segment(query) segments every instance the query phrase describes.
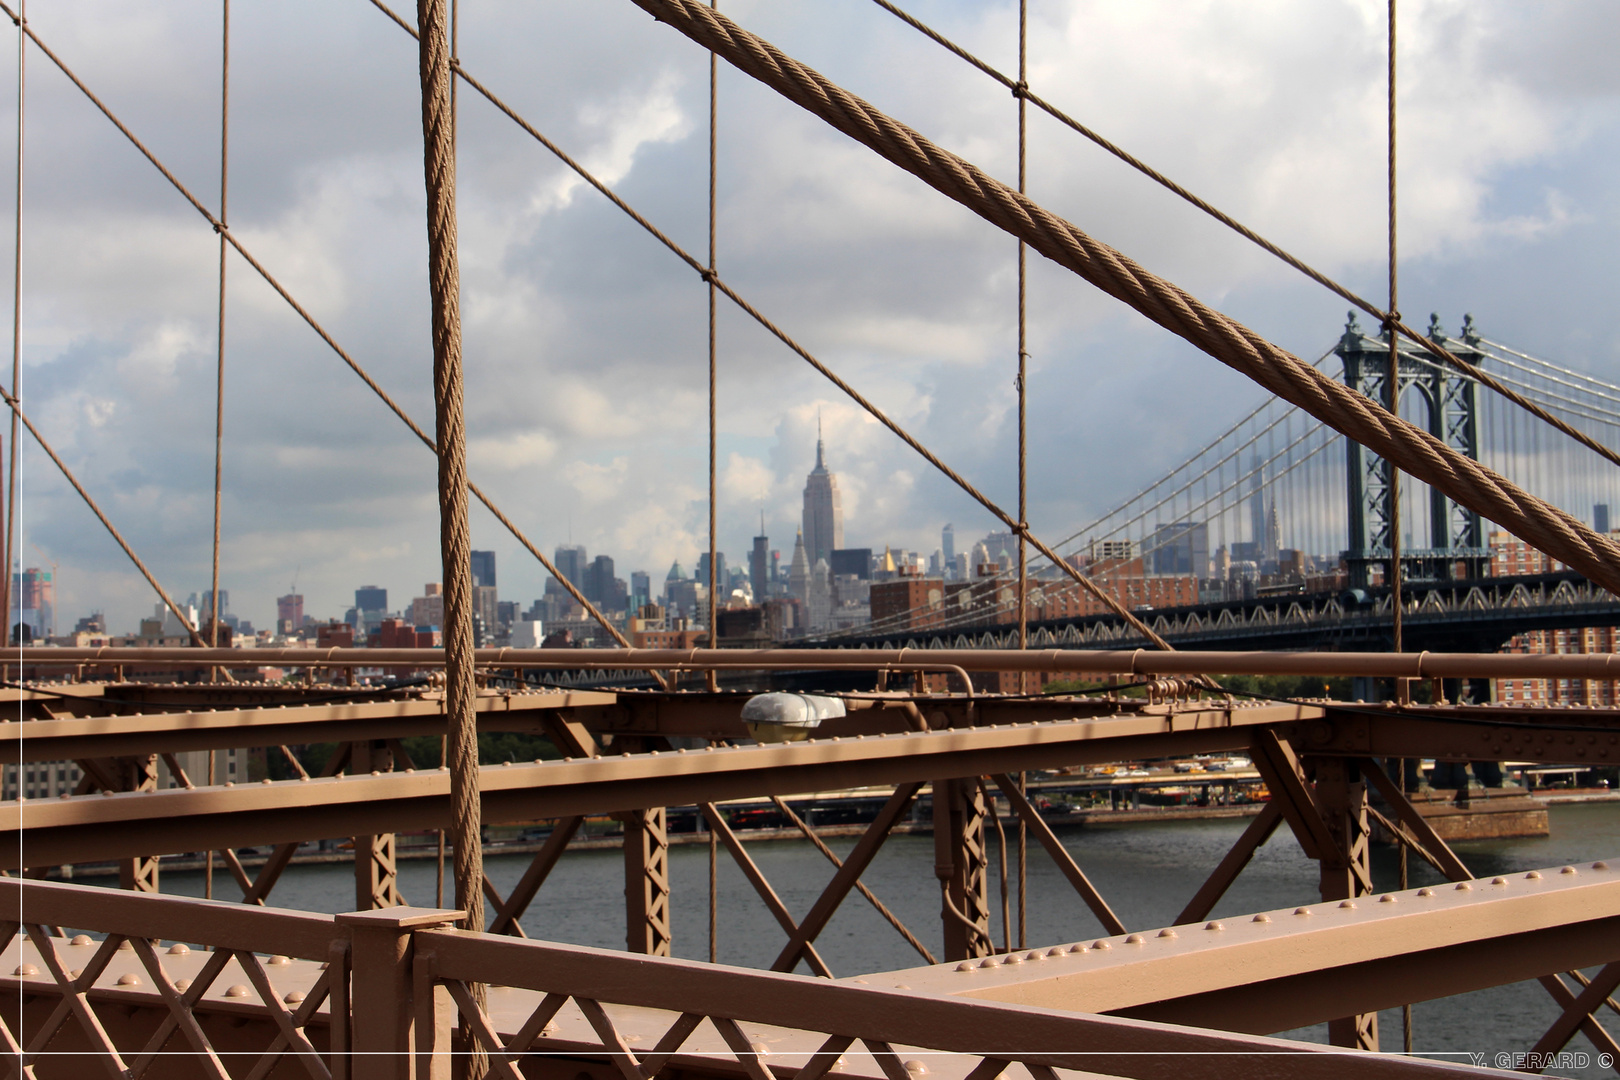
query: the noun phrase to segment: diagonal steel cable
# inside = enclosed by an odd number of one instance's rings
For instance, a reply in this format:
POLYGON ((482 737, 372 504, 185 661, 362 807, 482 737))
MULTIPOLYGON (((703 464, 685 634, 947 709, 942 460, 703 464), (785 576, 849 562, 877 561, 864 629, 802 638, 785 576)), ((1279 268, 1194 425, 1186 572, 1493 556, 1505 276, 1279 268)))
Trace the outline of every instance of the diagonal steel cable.
MULTIPOLYGON (((110 109, 39 37, 30 27, 23 23, 22 30, 46 56, 164 177, 171 185, 304 321, 407 427, 436 455, 437 445, 379 384, 292 295, 208 208, 201 203, 192 193, 110 109)), ((468 480, 467 488, 605 630, 622 646, 629 647, 631 643, 522 532, 477 485, 468 480)), ((0 0, 0 11, 17 23, 17 17, 4 0, 0 0)), ((655 671, 653 676, 667 689, 667 681, 655 671)))
POLYGON ((687 0, 633 0, 639 7, 869 149, 1005 231, 1021 238, 1046 257, 1440 491, 1620 596, 1620 546, 1561 509, 1547 503, 1342 384, 1089 235, 794 60, 722 15, 687 0))
MULTIPOLYGON (((4 386, 0 386, 0 399, 10 408, 12 416, 19 420, 98 519, 185 629, 195 647, 207 649, 208 643, 203 640, 197 629, 183 613, 73 473, 23 411, 18 400, 4 386)), ((229 672, 225 670, 224 676, 234 682, 229 672)))
MULTIPOLYGON (((1042 554, 1161 649, 1170 649, 1168 643, 1136 616, 1031 533, 1026 523, 1020 522, 984 494, 745 299, 711 269, 682 248, 458 64, 455 73, 567 166, 650 234, 756 322, 816 370, 1015 533, 1023 537, 1042 554)), ((417 31, 379 0, 369 1, 402 29, 414 37, 417 31)))
POLYGON ((1026 80, 1016 81, 970 53, 887 0, 873 0, 876 4, 1011 91, 1015 97, 1030 102, 1064 125, 1246 239, 1386 325, 1392 325, 1402 335, 1526 411, 1554 427, 1616 465, 1620 465, 1620 454, 1542 409, 1463 358, 1449 352, 1400 320, 1399 313, 1383 310, 1307 264, 1029 90, 1026 80))

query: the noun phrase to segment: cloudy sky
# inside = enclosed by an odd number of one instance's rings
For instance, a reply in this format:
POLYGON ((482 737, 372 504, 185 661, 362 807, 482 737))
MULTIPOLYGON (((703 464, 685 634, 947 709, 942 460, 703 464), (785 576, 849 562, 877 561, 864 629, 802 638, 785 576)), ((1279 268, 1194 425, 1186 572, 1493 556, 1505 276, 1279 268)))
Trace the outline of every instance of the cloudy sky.
MULTIPOLYGON (((706 291, 698 278, 484 101, 462 91, 459 193, 471 473, 545 551, 570 540, 656 575, 706 549, 706 291)), ((1607 50, 1620 34, 1620 9, 1609 3, 1405 0, 1401 16, 1402 308, 1413 323, 1435 310, 1453 327, 1470 311, 1490 337, 1620 381, 1620 336, 1611 310, 1620 216, 1615 189, 1620 79, 1607 50)), ((207 588, 210 552, 217 238, 38 50, 29 49, 21 323, 23 404, 164 584, 179 597, 207 588)), ((719 268, 736 288, 1003 505, 1015 507, 1015 243, 723 64, 720 71, 719 268)), ((1038 92, 1315 265, 1375 299, 1384 294, 1384 4, 1375 0, 1030 0, 1030 83, 1038 92)), ((235 0, 232 12, 230 220, 235 233, 422 424, 432 422, 416 45, 365 0, 235 0)), ((439 576, 432 458, 293 313, 234 254, 229 262, 223 576, 235 613, 265 627, 294 579, 312 615, 340 617, 360 584, 385 585, 396 608, 439 576)), ((462 0, 461 53, 466 67, 696 255, 706 250, 707 55, 624 0, 462 0)), ((1031 523, 1054 538, 1154 478, 1259 401, 1258 389, 1065 273, 1031 258, 1031 523)), ((720 548, 741 559, 763 511, 773 546, 790 549, 819 414, 843 492, 848 544, 933 549, 947 520, 966 541, 995 523, 776 341, 724 305, 720 313, 720 548)), ((1346 306, 1032 110, 1028 175, 1034 199, 1300 355, 1318 356, 1339 333, 1346 306)), ((219 201, 219 0, 34 0, 30 24, 208 205, 219 201)), ((866 0, 726 0, 728 15, 1002 180, 1016 182, 1016 108, 1011 96, 866 0)), ((62 624, 100 607, 124 631, 151 607, 152 594, 34 446, 23 448, 21 563, 58 562, 62 624)), ((910 10, 1005 71, 1016 68, 1016 6, 1007 3, 909 0, 910 10)), ((543 570, 476 504, 474 546, 497 550, 502 597, 528 603, 543 587, 543 570)), ((0 142, 8 176, 15 139, 15 51, 0 63, 0 142)))

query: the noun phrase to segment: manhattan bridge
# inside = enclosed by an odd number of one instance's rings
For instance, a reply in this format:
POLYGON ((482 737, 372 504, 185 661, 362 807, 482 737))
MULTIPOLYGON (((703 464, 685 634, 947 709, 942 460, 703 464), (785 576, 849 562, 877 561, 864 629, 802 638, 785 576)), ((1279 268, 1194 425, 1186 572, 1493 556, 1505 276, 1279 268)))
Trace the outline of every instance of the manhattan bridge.
MULTIPOLYGON (((17 441, 32 439, 186 631, 186 647, 21 647, 5 655, 4 767, 34 784, 75 771, 69 790, 0 801, 0 1054, 19 1077, 113 1076, 818 1080, 832 1074, 875 1080, 1124 1077, 1452 1077, 1582 1065, 1565 1047, 1590 1047, 1602 1068, 1620 1060, 1611 1025, 1620 967, 1620 852, 1496 874, 1444 834, 1416 765, 1432 758, 1457 790, 1438 810, 1466 820, 1483 812, 1465 769, 1503 762, 1586 774, 1620 765, 1620 710, 1482 703, 1450 692, 1460 680, 1616 680, 1613 655, 1507 655, 1484 643, 1430 651, 1416 639, 1434 604, 1453 623, 1496 607, 1564 606, 1601 625, 1620 590, 1620 546, 1587 510, 1615 504, 1617 388, 1490 338, 1489 321, 1416 329, 1399 315, 1396 267, 1396 4, 1388 4, 1388 117, 1389 293, 1375 301, 1356 294, 1090 128, 1030 85, 1023 1, 1016 72, 1000 70, 888 0, 874 0, 868 18, 899 21, 1016 100, 1018 183, 1002 181, 698 0, 623 0, 657 19, 660 47, 710 64, 710 192, 714 191, 715 72, 724 64, 895 169, 916 199, 946 198, 1018 243, 1020 270, 1031 252, 1274 395, 1162 481, 1060 541, 1029 525, 1026 485, 1002 501, 979 488, 717 270, 712 193, 708 252, 695 254, 535 124, 458 55, 456 4, 420 0, 414 13, 372 0, 378 42, 420 95, 435 419, 419 423, 283 278, 277 256, 227 218, 231 6, 222 0, 220 190, 198 193, 102 87, 102 65, 41 31, 17 0, 0 0, 18 30, 19 75, 70 88, 220 244, 219 400, 224 400, 224 267, 257 277, 423 446, 419 468, 437 478, 445 616, 443 648, 219 648, 217 617, 192 625, 22 396, 13 332, 5 558, 15 564, 17 441), (1018 537, 1016 636, 847 641, 846 647, 637 649, 564 579, 619 649, 474 649, 468 512, 477 500, 554 576, 538 544, 468 475, 457 228, 457 117, 472 110, 553 156, 703 287, 709 311, 730 304, 1018 537), (1029 112, 1041 113, 1326 289, 1358 313, 1320 358, 1297 357, 1031 198, 1023 171, 1029 112), (1230 845, 1176 865, 1178 915, 1155 916, 1098 887, 1093 836, 1056 829, 1034 786, 1042 775, 1215 759, 1246 762, 1264 788, 1230 845), (1225 650, 1176 648, 1172 638, 1257 624, 1251 613, 1163 617, 1122 604, 1067 555, 1145 538, 1148 560, 1221 549, 1239 564, 1298 556, 1348 564, 1339 617, 1358 604, 1391 621, 1388 641, 1362 650, 1277 636, 1225 650), (1411 1005, 1504 986, 1537 1002, 1546 1019, 1507 1055, 1414 1052, 1411 1005), (828 963, 841 909, 863 903, 917 955, 888 972, 828 963), (802 904, 731 809, 742 800, 773 808, 819 860, 802 904), (762 969, 717 962, 722 851, 777 956, 762 969), (566 913, 543 886, 569 873, 573 838, 606 822, 621 853, 608 888, 566 913), (337 911, 274 907, 291 867, 317 846, 353 876, 354 898, 337 911), (1306 860, 1286 906, 1247 911, 1232 891, 1274 835, 1306 860), (1029 626, 1025 599, 1058 579, 1107 607, 1112 642, 1085 627, 1029 626), (1242 694, 1217 677, 1279 674, 1367 679, 1381 701, 1242 694), (1490 597, 1482 584, 1493 532, 1509 535, 1561 568, 1490 597), (671 889, 671 811, 699 820, 708 849, 708 897, 671 889), (800 808, 822 793, 858 794, 873 805, 838 851, 800 808), (931 871, 899 883, 870 872, 902 826, 927 832, 931 871), (485 829, 533 833, 519 877, 485 872, 485 829), (623 951, 550 941, 564 914, 623 927, 623 951), (439 873, 432 895, 404 895, 398 870, 403 849, 437 844, 439 873), (675 957, 672 912, 686 905, 708 914, 708 961, 675 957), (481 760, 479 735, 529 734, 550 749, 531 762, 481 760), (1072 680, 1067 694, 976 690, 983 673, 1072 680), (216 774, 220 753, 247 748, 286 766, 264 776, 216 774), (843 680, 818 694, 773 693, 773 675, 810 671, 843 680), (206 866, 204 898, 165 891, 175 868, 206 866), (1036 940, 1027 913, 1060 911, 1062 932, 1036 940), (1377 844, 1392 844, 1400 877, 1374 879, 1377 844), (115 873, 118 889, 83 883, 91 867, 115 873), (1324 1024, 1327 1044, 1286 1036, 1324 1024), (294 748, 328 747, 317 767, 294 748), (920 894, 925 917, 901 917, 920 894)), ((1027 348, 1019 320, 1019 430, 1025 422, 1027 348)), ((1496 1048, 1498 1018, 1477 1015, 1477 1046, 1496 1048)))

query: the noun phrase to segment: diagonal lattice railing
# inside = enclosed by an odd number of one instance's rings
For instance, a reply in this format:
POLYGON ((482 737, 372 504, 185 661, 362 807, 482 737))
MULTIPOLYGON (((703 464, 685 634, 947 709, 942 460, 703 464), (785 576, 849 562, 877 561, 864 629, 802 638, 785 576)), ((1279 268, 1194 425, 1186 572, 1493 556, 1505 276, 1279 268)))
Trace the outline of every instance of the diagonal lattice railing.
POLYGON ((70 1065, 74 1074, 137 1079, 164 1076, 168 1058, 181 1053, 202 1075, 219 1080, 255 1080, 272 1075, 306 1075, 316 1080, 345 1076, 350 968, 346 933, 331 916, 84 887, 0 879, 0 909, 14 918, 0 924, 0 943, 10 944, 20 929, 29 948, 17 947, 18 962, 0 987, 27 997, 57 999, 44 1018, 25 1010, 0 1017, 0 1039, 14 1076, 36 1078, 42 1062, 70 1065), (257 1030, 271 1034, 267 1044, 243 1050, 244 1028, 233 1023, 229 1048, 220 1046, 215 1022, 222 1011, 239 1021, 246 1013, 264 1022, 257 1030), (323 964, 313 983, 284 976, 294 958, 323 964), (139 999, 161 1017, 148 1027, 126 1023, 130 1004, 139 999), (69 938, 54 930, 57 926, 90 930, 69 938), (314 1025, 323 1031, 318 1048, 308 1029, 314 1025), (196 956, 187 941, 212 948, 196 956))

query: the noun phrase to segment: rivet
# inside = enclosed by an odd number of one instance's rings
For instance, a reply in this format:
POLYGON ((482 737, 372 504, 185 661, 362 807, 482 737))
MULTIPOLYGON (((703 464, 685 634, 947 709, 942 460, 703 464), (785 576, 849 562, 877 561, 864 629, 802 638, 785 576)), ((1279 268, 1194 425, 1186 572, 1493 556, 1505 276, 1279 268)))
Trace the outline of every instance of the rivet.
POLYGON ((1499 876, 1492 879, 1491 885, 1503 886, 1507 885, 1507 878, 1499 876))
POLYGON ((903 1063, 904 1069, 910 1074, 919 1076, 927 1074, 928 1070, 925 1064, 918 1060, 910 1060, 903 1063))
POLYGON ((1056 957, 1064 955, 1066 951, 1063 947, 1058 946, 1049 949, 1046 955, 1050 957, 1056 957))
POLYGON ((1220 931, 1225 929, 1224 924, 1219 921, 1211 921, 1206 923, 1204 929, 1208 931, 1220 931))
POLYGON ((1357 907, 1353 900, 1345 899, 1337 906, 1342 909, 1353 909, 1357 907))
POLYGON ((1308 916, 1311 914, 1308 908, 1302 906, 1296 908, 1294 912, 1295 916, 1308 916))
POLYGON ((1178 935, 1174 929, 1170 928, 1166 928, 1161 930, 1157 936, 1163 938, 1176 938, 1178 935))
POLYGON ((175 955, 188 955, 191 950, 189 946, 183 943, 175 943, 167 949, 168 954, 175 955))
POLYGON ((1007 965, 1017 965, 1023 963, 1023 958, 1015 954, 1008 954, 1002 958, 1002 964, 1007 965))
POLYGON ((1262 913, 1254 916, 1251 921, 1257 923, 1268 923, 1272 921, 1269 915, 1262 913))
POLYGON ((118 951, 132 951, 133 947, 132 943, 127 938, 122 940, 117 947, 118 951))
POLYGON ((1542 876, 1539 871, 1531 870, 1524 875, 1525 878, 1531 880, 1539 880, 1542 876))
POLYGON ((756 1041, 750 1043, 750 1049, 756 1056, 768 1056, 770 1052, 768 1046, 762 1041, 756 1041))
POLYGON ((265 778, 260 783, 264 785, 268 785, 272 783, 272 780, 269 778, 265 778))
POLYGON ((381 774, 380 770, 375 770, 371 770, 370 775, 376 777, 380 776, 381 774))
POLYGON ((89 945, 94 944, 93 940, 87 935, 81 934, 73 937, 70 942, 71 945, 78 946, 89 945))
POLYGON ((118 977, 116 984, 120 986, 137 986, 141 985, 141 980, 138 974, 131 972, 126 972, 118 977))
POLYGON ((1560 869, 1560 874, 1569 875, 1573 875, 1577 873, 1576 869, 1572 866, 1565 866, 1560 869))
POLYGON ((1128 935, 1125 939, 1125 943, 1130 944, 1140 944, 1144 943, 1145 939, 1142 934, 1136 933, 1128 935))
POLYGON ((1112 948, 1112 944, 1105 940, 1098 940, 1090 947, 1094 950, 1107 950, 1112 948))
POLYGON ((982 960, 978 966, 981 968, 992 968, 997 966, 997 961, 993 958, 987 958, 982 960))
POLYGON ((1086 946, 1082 943, 1077 943, 1070 946, 1068 950, 1071 953, 1082 953, 1086 950, 1086 946))
POLYGON ((174 986, 175 990, 183 994, 188 990, 191 984, 191 980, 183 978, 175 981, 174 986))
POLYGON ((270 966, 285 966, 290 964, 290 959, 284 955, 273 955, 265 962, 270 966))
POLYGON ((1607 863, 1603 861, 1592 863, 1592 869, 1597 870, 1606 870, 1609 868, 1607 863))
POLYGON ((1033 950, 1026 954, 1025 959, 1029 961, 1037 961, 1045 959, 1045 954, 1038 950, 1033 950))
POLYGON ((13 975, 20 976, 32 976, 39 974, 37 966, 30 964, 21 964, 15 970, 13 975))
POLYGON ((305 992, 300 990, 293 990, 284 995, 283 1002, 287 1004, 298 1004, 304 1001, 306 996, 305 992))
POLYGON ((955 970, 959 972, 968 972, 974 969, 975 965, 970 962, 963 961, 956 966, 955 970))
POLYGON ((1394 903, 1398 900, 1393 894, 1385 894, 1380 899, 1380 903, 1394 903))
POLYGON ((1432 897, 1434 894, 1434 889, 1426 887, 1418 890, 1417 895, 1420 897, 1432 897))
POLYGON ((1472 887, 1471 883, 1465 881, 1457 883, 1454 887, 1454 891, 1471 891, 1472 887))
POLYGON ((249 996, 251 992, 248 986, 240 984, 236 984, 228 988, 225 992, 224 996, 228 998, 244 998, 249 996))

